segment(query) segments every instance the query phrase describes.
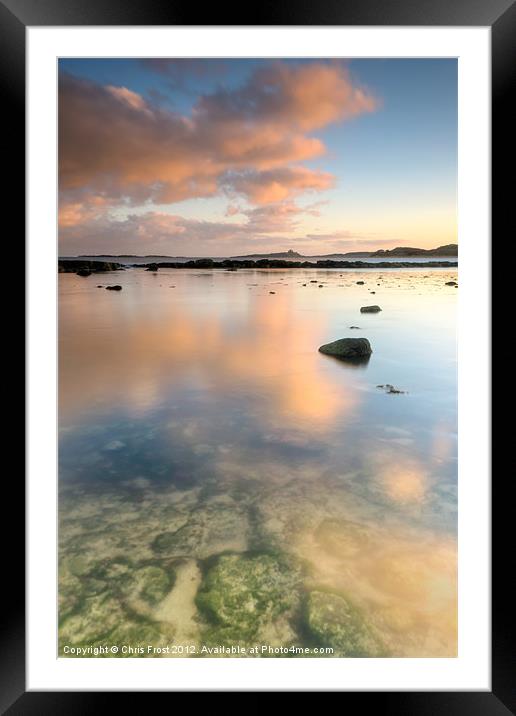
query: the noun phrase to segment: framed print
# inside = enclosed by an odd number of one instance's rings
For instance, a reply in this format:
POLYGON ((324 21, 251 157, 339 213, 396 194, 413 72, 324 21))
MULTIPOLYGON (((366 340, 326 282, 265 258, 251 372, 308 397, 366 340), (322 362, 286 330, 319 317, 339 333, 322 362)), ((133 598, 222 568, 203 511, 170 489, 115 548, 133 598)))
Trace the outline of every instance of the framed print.
MULTIPOLYGON (((506 485, 491 480, 490 306, 491 226, 500 232, 510 202, 500 169, 509 156, 508 101, 516 15, 509 1, 473 10, 460 5, 388 4, 381 8, 278 8, 239 24, 205 16, 206 25, 190 24, 190 12, 150 3, 46 4, 11 1, 0 4, 5 61, 1 72, 13 146, 26 147, 27 268, 27 347, 26 616, 22 613, 23 555, 13 552, 12 608, 6 613, 3 708, 11 714, 94 710, 102 692, 186 691, 336 691, 392 713, 506 713, 515 708, 504 550, 508 537, 506 485)), ((25 171, 18 152, 11 164, 15 177, 25 171)), ((17 483, 8 504, 24 503, 17 483)))

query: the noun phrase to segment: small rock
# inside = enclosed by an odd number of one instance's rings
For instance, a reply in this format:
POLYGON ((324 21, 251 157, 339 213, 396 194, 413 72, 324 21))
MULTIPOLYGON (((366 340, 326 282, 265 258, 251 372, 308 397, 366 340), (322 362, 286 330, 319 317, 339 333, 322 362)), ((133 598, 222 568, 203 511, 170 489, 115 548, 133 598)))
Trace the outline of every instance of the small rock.
POLYGON ((106 290, 120 291, 122 290, 122 286, 120 285, 113 285, 111 286, 106 286, 106 290))
POLYGON ((364 285, 365 282, 363 281, 357 281, 356 284, 359 285, 364 285))
POLYGON ((371 305, 373 306, 365 306, 360 308, 360 312, 363 313, 376 313, 382 311, 380 307, 376 305, 371 305))
POLYGON ((319 347, 319 352, 340 358, 347 359, 360 359, 371 356, 372 350, 369 341, 365 338, 343 338, 319 347))
POLYGON ((91 275, 92 272, 88 269, 79 269, 76 273, 76 275, 83 277, 87 277, 91 275))
POLYGON ((404 394, 407 392, 395 388, 393 385, 389 384, 384 384, 386 385, 377 385, 376 387, 380 389, 383 389, 386 393, 391 394, 404 394))
POLYGON ((458 284, 454 281, 450 281, 445 283, 446 286, 457 286, 458 284))
POLYGON ((348 328, 353 329, 360 329, 360 327, 358 326, 351 326, 348 328))
POLYGON ((269 291, 269 294, 273 294, 274 296, 275 292, 273 291, 269 291))

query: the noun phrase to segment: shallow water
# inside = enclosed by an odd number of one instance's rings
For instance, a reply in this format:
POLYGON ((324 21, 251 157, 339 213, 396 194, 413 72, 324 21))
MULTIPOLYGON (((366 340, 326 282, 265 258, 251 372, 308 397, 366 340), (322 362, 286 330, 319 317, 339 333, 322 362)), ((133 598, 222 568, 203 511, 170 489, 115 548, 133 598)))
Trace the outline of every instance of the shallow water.
POLYGON ((397 270, 277 270, 201 271, 162 269, 156 274, 137 269, 83 278, 70 274, 59 275, 60 650, 68 646, 130 645, 144 649, 137 656, 170 656, 175 654, 149 651, 147 646, 181 645, 197 656, 203 646, 333 647, 335 656, 453 656, 456 652, 456 515, 457 509, 456 288, 444 284, 457 276, 455 269, 413 269, 397 270), (374 352, 366 364, 352 366, 317 352, 321 344, 346 336, 369 338, 374 352), (360 314, 360 306, 380 304, 381 314, 360 314), (120 293, 96 288, 117 282, 124 287, 120 293), (393 395, 376 386, 390 384, 405 392, 393 395))

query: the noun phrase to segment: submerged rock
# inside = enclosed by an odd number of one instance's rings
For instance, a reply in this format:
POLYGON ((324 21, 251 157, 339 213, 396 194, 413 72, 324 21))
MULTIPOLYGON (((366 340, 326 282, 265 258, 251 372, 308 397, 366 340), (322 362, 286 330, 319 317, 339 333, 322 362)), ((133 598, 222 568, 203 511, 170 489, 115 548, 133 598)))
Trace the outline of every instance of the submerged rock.
POLYGON ((364 618, 360 610, 344 597, 339 595, 320 591, 312 591, 309 595, 307 602, 306 615, 307 626, 318 646, 328 646, 334 649, 333 656, 348 657, 378 657, 386 655, 386 651, 379 638, 364 618))
POLYGON ((173 630, 167 629, 167 625, 155 622, 150 619, 145 619, 139 616, 138 620, 133 621, 128 617, 122 622, 109 634, 109 641, 113 644, 132 648, 132 652, 128 650, 125 651, 119 650, 114 656, 108 652, 108 657, 113 656, 118 658, 147 657, 154 657, 153 653, 148 651, 148 646, 151 645, 157 647, 168 639, 173 638, 173 630), (143 651, 133 651, 138 648, 143 649, 143 651))
POLYGON ((72 644, 89 643, 106 637, 116 626, 124 621, 125 614, 118 601, 107 591, 100 594, 86 597, 80 602, 80 608, 64 620, 60 628, 60 637, 63 642, 72 644))
POLYGON ((450 281, 445 283, 446 286, 457 286, 458 284, 454 281, 450 281))
POLYGON ((380 312, 383 310, 377 305, 373 305, 371 306, 365 306, 360 308, 360 312, 363 313, 375 313, 380 312))
POLYGON ((139 596, 146 602, 151 605, 155 605, 161 601, 171 589, 174 583, 175 577, 175 573, 170 570, 168 572, 161 568, 153 565, 149 565, 139 569, 135 572, 134 577, 139 587, 139 596))
POLYGON ((346 359, 359 359, 371 356, 372 350, 369 340, 365 338, 343 338, 319 347, 319 351, 324 354, 346 359))
POLYGON ((300 604, 300 572, 292 563, 284 558, 264 554, 251 557, 247 556, 227 555, 220 557, 216 565, 209 570, 197 595, 197 606, 211 624, 206 630, 205 639, 208 643, 226 644, 249 643, 261 636, 268 643, 289 643, 295 639, 295 634, 290 625, 290 620, 295 614, 300 604))

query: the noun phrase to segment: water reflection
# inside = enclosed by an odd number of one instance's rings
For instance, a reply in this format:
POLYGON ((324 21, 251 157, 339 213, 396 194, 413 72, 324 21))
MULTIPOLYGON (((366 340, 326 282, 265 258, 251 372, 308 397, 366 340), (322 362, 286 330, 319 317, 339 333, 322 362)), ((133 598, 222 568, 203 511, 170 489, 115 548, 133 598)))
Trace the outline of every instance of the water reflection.
POLYGON ((318 272, 316 285, 305 272, 212 272, 162 271, 157 277, 135 270, 119 275, 124 290, 116 295, 96 288, 96 282, 70 275, 60 275, 60 643, 100 643, 101 639, 243 643, 263 638, 278 644, 333 644, 337 655, 435 656, 456 654, 456 465, 455 292, 444 284, 455 272, 426 270, 367 273, 365 286, 356 286, 356 273, 318 272), (374 349, 370 361, 358 367, 319 354, 318 345, 347 335, 368 337, 374 349), (257 601, 252 589, 258 574, 272 603, 244 623, 245 605, 257 601), (238 590, 241 606, 230 618, 237 632, 231 632, 216 608, 238 590), (350 605, 356 618, 352 639, 334 619, 350 605), (372 284, 383 313, 359 315, 372 284), (275 601, 276 568, 292 601, 280 608, 275 601), (375 388, 388 382, 408 392, 394 397, 375 388))
POLYGON ((132 410, 149 410, 163 400, 164 392, 173 390, 174 384, 197 380, 202 382, 207 399, 236 391, 251 391, 273 422, 277 417, 312 430, 322 430, 337 416, 352 408, 358 399, 352 385, 343 380, 337 393, 331 379, 320 369, 320 358, 313 348, 320 339, 324 328, 317 316, 305 316, 302 321, 295 320, 291 295, 275 295, 274 303, 262 296, 253 297, 249 302, 247 314, 233 323, 218 315, 196 316, 187 305, 171 303, 161 307, 159 316, 133 322, 117 323, 116 318, 103 330, 85 329, 84 305, 74 301, 61 325, 60 332, 63 339, 60 367, 61 416, 93 407, 116 404, 132 410), (67 360, 67 351, 73 352, 73 360, 67 360))
POLYGON ((350 368, 366 368, 370 362, 371 356, 367 355, 367 356, 346 357, 338 356, 326 356, 326 359, 336 361, 350 368))

